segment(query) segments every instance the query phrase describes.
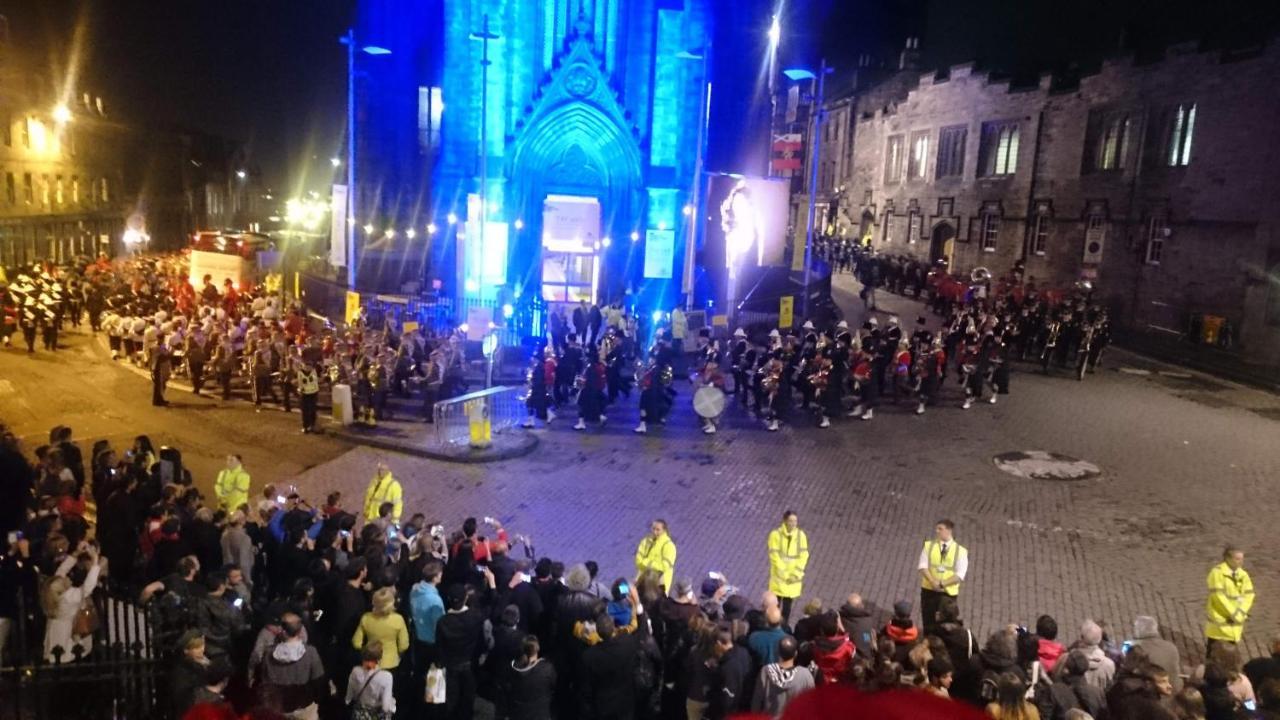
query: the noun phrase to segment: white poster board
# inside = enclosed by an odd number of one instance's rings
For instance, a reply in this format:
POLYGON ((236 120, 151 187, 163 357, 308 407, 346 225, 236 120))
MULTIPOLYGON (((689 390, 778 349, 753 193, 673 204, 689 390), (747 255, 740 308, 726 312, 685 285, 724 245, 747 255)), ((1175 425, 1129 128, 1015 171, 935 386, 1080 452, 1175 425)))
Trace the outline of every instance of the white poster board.
POLYGON ((601 238, 600 225, 601 211, 598 199, 593 197, 557 195, 548 195, 544 203, 543 214, 543 232, 542 245, 547 250, 555 252, 589 253, 596 251, 596 244, 601 238))
POLYGON ((347 255, 346 234, 348 229, 347 216, 347 187, 343 185, 333 185, 331 197, 332 204, 330 242, 330 265, 334 267, 347 267, 347 255))
POLYGON ((645 235, 644 278, 651 278, 670 279, 673 274, 675 243, 675 230, 659 230, 649 229, 645 235))

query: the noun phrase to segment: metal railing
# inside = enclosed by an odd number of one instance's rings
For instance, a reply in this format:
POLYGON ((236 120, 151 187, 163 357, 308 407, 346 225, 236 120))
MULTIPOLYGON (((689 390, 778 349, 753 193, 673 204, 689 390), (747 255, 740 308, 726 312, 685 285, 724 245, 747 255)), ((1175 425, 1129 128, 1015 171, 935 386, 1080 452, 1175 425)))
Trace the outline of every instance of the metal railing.
POLYGON ((436 445, 442 448, 467 446, 473 442, 473 423, 487 424, 487 433, 495 435, 513 429, 522 421, 526 414, 523 397, 524 387, 498 386, 435 402, 433 409, 436 445))

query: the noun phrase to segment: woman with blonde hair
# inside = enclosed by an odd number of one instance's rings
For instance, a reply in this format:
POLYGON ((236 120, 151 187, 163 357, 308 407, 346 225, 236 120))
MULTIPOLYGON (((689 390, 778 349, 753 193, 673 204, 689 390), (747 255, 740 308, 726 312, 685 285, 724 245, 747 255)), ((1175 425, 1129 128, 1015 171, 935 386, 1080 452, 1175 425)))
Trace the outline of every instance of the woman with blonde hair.
POLYGON ((76 619, 82 608, 92 608, 92 593, 96 588, 101 568, 105 560, 100 558, 96 547, 84 545, 84 552, 70 555, 63 559, 42 592, 41 603, 47 622, 44 643, 44 654, 47 662, 71 662, 88 656, 93 647, 92 629, 82 634, 85 629, 83 622, 78 629, 76 619), (82 558, 88 565, 87 569, 80 569, 76 567, 82 558), (77 570, 73 580, 72 573, 73 569, 77 570), (55 656, 56 648, 62 651, 55 656))
POLYGON ((396 594, 393 587, 383 587, 372 594, 372 610, 362 616, 352 640, 353 647, 357 650, 361 650, 369 643, 376 641, 382 644, 382 658, 378 666, 384 670, 393 671, 400 666, 400 654, 409 648, 409 637, 406 624, 402 616, 395 611, 396 594))

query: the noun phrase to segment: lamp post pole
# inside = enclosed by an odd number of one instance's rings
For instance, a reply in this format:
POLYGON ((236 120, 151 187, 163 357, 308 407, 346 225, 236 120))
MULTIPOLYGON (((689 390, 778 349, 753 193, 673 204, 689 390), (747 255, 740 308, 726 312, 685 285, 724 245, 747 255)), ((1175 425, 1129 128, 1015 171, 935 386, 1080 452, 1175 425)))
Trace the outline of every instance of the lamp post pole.
POLYGON ((354 211, 356 207, 355 195, 356 123, 356 92, 355 88, 356 72, 355 64, 356 56, 356 47, 354 29, 350 28, 344 39, 347 49, 348 74, 347 83, 347 122, 346 183, 347 187, 346 200, 346 223, 345 234, 347 275, 348 289, 355 291, 357 277, 355 237, 356 227, 354 211))
POLYGON ((804 269, 802 314, 807 320, 809 313, 812 254, 816 206, 816 195, 822 134, 821 129, 825 113, 823 109, 825 77, 829 71, 824 58, 821 63, 817 79, 817 94, 814 108, 812 124, 809 189, 809 199, 806 230, 806 241, 804 251, 804 269))
POLYGON ((471 38, 482 41, 481 78, 481 107, 479 153, 479 173, 478 194, 480 210, 479 227, 479 267, 477 281, 477 286, 482 289, 484 278, 485 241, 487 218, 487 119, 488 70, 491 63, 489 56, 489 44, 491 40, 499 39, 500 35, 490 31, 489 16, 487 12, 483 17, 482 31, 471 33, 471 38))
POLYGON ((682 283, 682 291, 685 295, 685 312, 691 312, 694 304, 694 269, 698 228, 705 212, 703 207, 701 182, 705 164, 706 145, 709 134, 709 119, 712 91, 712 84, 710 75, 712 46, 709 42, 703 50, 703 79, 705 87, 701 100, 695 165, 692 191, 693 195, 687 219, 687 233, 682 283))

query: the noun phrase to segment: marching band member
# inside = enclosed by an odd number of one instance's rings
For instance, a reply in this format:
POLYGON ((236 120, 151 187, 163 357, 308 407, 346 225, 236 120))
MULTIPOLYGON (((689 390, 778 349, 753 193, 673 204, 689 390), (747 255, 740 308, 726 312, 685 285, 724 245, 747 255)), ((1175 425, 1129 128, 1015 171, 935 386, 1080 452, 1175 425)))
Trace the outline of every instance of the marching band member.
MULTIPOLYGON (((719 353, 711 350, 719 347, 713 340, 713 345, 708 347, 709 351, 705 356, 703 366, 697 377, 701 387, 714 387, 723 393, 725 385, 725 375, 720 369, 720 362, 719 353)), ((713 434, 717 432, 717 424, 719 420, 719 416, 712 418, 703 417, 703 433, 708 434, 713 434)))
POLYGON ((640 381, 641 392, 640 397, 640 422, 633 431, 638 434, 647 434, 649 421, 665 425, 665 418, 671 407, 674 392, 671 388, 673 379, 672 360, 672 351, 664 338, 660 337, 650 355, 652 359, 640 381))
POLYGON ((941 336, 933 339, 927 350, 922 350, 920 354, 918 386, 918 403, 915 413, 920 416, 925 413, 926 405, 934 404, 945 373, 946 355, 941 336))
POLYGON ((529 413, 521 427, 531 428, 535 426, 535 418, 543 421, 546 426, 556 417, 551 407, 550 388, 554 386, 556 365, 553 355, 547 353, 545 348, 539 347, 534 353, 528 373, 529 393, 526 403, 529 413))
POLYGON ((892 366, 893 378, 894 404, 896 405, 900 398, 908 397, 912 394, 913 388, 911 375, 912 365, 912 358, 910 350, 910 341, 904 337, 898 343, 892 366))
POLYGON ((874 368, 872 355, 867 350, 865 344, 863 349, 856 354, 852 370, 852 375, 859 394, 859 402, 846 416, 851 417, 859 416, 864 421, 872 420, 874 416, 874 409, 878 402, 878 386, 873 377, 874 368))
POLYGON ((606 419, 603 412, 605 403, 606 369, 595 347, 588 349, 587 364, 578 380, 580 387, 578 399, 579 417, 574 429, 580 431, 585 430, 587 421, 597 422, 602 428, 606 419))

